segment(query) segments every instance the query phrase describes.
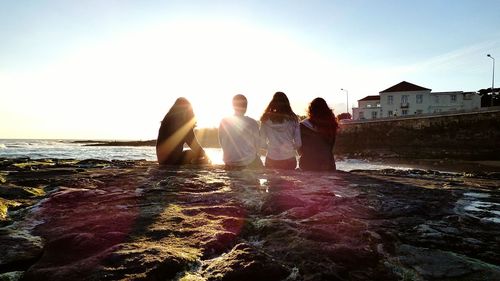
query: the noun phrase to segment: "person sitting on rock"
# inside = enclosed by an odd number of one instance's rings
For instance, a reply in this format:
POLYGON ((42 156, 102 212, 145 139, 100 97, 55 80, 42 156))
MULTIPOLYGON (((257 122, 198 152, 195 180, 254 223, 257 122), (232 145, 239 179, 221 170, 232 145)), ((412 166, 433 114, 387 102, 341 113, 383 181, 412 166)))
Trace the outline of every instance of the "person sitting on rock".
POLYGON ((261 118, 261 135, 267 146, 267 153, 265 163, 266 168, 286 169, 291 170, 295 169, 297 165, 296 155, 296 151, 301 145, 301 139, 298 118, 291 108, 288 98, 283 92, 276 92, 264 112, 261 118))
POLYGON ((245 115, 247 108, 247 98, 243 95, 240 94, 233 97, 232 104, 233 102, 234 115, 221 120, 219 128, 219 140, 223 153, 223 160, 227 168, 262 168, 263 166, 262 162, 258 154, 260 149, 261 141, 259 129, 259 126, 256 120, 245 115))
POLYGON ((159 164, 181 165, 182 164, 194 164, 209 163, 208 159, 205 154, 205 152, 199 143, 194 133, 194 128, 196 124, 195 116, 191 104, 186 98, 180 97, 175 102, 161 122, 156 143, 156 153, 159 164), (184 150, 184 144, 187 144, 191 149, 184 150))
POLYGON ((336 134, 338 127, 338 123, 335 116, 323 98, 315 98, 310 104, 308 108, 308 118, 302 121, 300 125, 302 144, 300 152, 299 168, 305 170, 335 170, 336 168, 333 150, 335 142, 336 134))

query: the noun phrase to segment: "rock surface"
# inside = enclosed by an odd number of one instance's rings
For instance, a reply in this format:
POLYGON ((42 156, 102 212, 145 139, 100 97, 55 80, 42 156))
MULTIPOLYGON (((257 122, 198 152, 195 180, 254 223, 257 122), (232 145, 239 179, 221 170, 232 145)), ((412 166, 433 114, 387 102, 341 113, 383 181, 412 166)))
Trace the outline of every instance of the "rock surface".
POLYGON ((0 159, 0 280, 176 280, 187 281, 222 280, 500 280, 500 198, 498 174, 451 174, 417 170, 402 171, 394 170, 318 173, 294 171, 227 171, 218 166, 192 167, 159 167, 156 163, 146 161, 58 160, 0 159))

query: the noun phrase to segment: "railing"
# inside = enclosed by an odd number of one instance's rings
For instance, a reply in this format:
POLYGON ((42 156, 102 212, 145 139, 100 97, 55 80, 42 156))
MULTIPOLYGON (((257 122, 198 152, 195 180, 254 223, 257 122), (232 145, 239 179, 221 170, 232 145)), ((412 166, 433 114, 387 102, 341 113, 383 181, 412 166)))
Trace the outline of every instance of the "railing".
POLYGON ((401 108, 409 108, 409 103, 401 103, 401 108))

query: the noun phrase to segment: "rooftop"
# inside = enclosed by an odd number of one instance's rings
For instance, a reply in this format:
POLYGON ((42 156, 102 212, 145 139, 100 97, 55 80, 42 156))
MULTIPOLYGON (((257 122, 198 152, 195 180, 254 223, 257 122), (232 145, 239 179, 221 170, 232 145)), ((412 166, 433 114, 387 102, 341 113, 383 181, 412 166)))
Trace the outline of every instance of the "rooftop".
POLYGON ((398 92, 417 91, 430 91, 431 89, 426 88, 404 81, 403 81, 391 87, 380 92, 381 93, 394 92, 398 92))
POLYGON ((380 100, 380 96, 378 95, 370 95, 372 96, 367 96, 357 101, 365 101, 380 100))

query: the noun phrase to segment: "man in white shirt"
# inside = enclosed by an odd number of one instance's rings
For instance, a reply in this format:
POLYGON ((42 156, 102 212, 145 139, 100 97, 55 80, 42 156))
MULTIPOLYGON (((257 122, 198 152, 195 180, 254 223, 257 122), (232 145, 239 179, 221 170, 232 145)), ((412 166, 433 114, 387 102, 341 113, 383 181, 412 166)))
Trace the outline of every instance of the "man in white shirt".
POLYGON ((240 94, 233 97, 232 104, 233 102, 234 115, 221 120, 219 128, 219 141, 223 151, 223 159, 227 167, 232 168, 262 168, 263 166, 262 162, 258 154, 260 149, 261 141, 259 130, 259 126, 256 120, 253 119, 244 115, 247 109, 247 100, 245 96, 240 94))

